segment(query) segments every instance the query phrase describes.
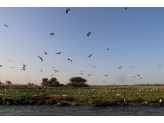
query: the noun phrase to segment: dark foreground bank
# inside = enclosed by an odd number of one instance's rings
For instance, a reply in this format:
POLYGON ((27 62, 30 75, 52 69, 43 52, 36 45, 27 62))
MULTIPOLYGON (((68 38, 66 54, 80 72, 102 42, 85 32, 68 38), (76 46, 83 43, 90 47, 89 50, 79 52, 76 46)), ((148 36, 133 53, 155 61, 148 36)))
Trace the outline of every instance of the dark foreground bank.
POLYGON ((6 98, 2 99, 1 97, 0 101, 0 105, 48 105, 65 106, 97 106, 104 107, 113 106, 111 107, 118 106, 133 106, 131 107, 140 106, 147 106, 160 107, 164 107, 164 102, 158 103, 150 103, 146 101, 144 102, 132 102, 124 101, 120 102, 122 101, 112 102, 94 102, 86 103, 82 102, 84 103, 79 103, 75 101, 68 101, 49 99, 43 100, 45 99, 36 100, 30 99, 22 100, 4 99, 6 98))

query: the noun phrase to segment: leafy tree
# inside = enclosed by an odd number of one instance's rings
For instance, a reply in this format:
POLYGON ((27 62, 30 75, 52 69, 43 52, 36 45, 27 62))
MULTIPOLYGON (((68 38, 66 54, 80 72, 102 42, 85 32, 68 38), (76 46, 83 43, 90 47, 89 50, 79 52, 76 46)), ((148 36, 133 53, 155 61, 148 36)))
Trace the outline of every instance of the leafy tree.
POLYGON ((42 81, 41 85, 51 87, 56 87, 61 86, 61 85, 56 78, 51 78, 48 82, 48 78, 43 78, 42 81))
POLYGON ((83 78, 79 77, 73 77, 69 79, 70 81, 71 82, 66 85, 70 85, 74 87, 89 87, 87 86, 89 85, 85 84, 87 80, 83 78))
POLYGON ((11 84, 11 81, 6 80, 6 84, 11 84))

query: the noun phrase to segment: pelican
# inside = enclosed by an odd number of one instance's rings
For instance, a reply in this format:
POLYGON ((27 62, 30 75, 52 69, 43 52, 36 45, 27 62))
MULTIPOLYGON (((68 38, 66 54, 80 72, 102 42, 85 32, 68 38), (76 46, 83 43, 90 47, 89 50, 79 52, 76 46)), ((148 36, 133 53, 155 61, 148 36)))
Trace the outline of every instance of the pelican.
POLYGON ((88 32, 87 36, 90 37, 88 36, 92 34, 89 34, 92 32, 88 32))
POLYGON ((66 8, 66 13, 67 15, 68 11, 72 11, 68 8, 66 8))

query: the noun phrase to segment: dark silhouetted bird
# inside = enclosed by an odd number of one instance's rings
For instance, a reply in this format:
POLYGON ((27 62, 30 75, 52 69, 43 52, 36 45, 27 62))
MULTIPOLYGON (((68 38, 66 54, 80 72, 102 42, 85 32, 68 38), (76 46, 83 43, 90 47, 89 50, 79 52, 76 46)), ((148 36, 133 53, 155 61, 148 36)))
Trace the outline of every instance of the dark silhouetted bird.
POLYGON ((123 8, 126 9, 127 9, 127 7, 123 8))
POLYGON ((139 76, 138 74, 138 78, 141 79, 143 79, 139 76))
POLYGON ((10 27, 8 26, 5 24, 3 24, 7 27, 10 27))
POLYGON ((1 68, 3 66, 1 65, 0 65, 1 68))
POLYGON ((42 61, 43 61, 42 57, 38 56, 41 60, 42 61))
POLYGON ((44 51, 45 55, 48 53, 44 51))
POLYGON ((90 76, 92 74, 87 75, 90 76))
POLYGON ((109 50, 107 47, 106 50, 109 50))
POLYGON ((54 55, 59 54, 59 56, 61 52, 57 53, 54 55))
POLYGON ((66 13, 67 15, 68 11, 72 11, 68 8, 66 8, 66 13))
POLYGON ((92 34, 89 34, 92 32, 88 32, 87 36, 90 37, 88 36, 92 34))
POLYGON ((86 57, 91 57, 92 54, 88 56, 86 57))
POLYGON ((50 33, 50 35, 54 35, 54 33, 50 33))
POLYGON ((160 67, 162 64, 158 65, 156 65, 160 67))
POLYGON ((105 75, 103 76, 108 76, 109 74, 105 75))

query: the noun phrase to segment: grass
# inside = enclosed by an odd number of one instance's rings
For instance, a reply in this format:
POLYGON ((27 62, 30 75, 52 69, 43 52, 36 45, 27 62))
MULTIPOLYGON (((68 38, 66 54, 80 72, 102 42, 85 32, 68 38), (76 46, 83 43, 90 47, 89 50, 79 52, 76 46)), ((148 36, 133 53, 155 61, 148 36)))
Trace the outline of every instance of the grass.
POLYGON ((9 90, 5 91, 4 89, 0 89, 0 97, 2 98, 23 100, 28 99, 37 99, 45 97, 53 99, 64 100, 69 101, 73 101, 92 102, 100 102, 104 101, 105 102, 122 101, 125 99, 130 102, 140 102, 144 101, 155 102, 159 102, 159 98, 160 99, 164 100, 164 90, 152 90, 151 92, 150 88, 147 92, 147 90, 142 90, 140 91, 133 87, 134 90, 131 90, 124 88, 124 90, 120 88, 113 88, 109 90, 106 86, 106 88, 105 87, 103 88, 94 90, 90 89, 80 89, 79 91, 75 90, 58 90, 54 91, 50 90, 48 92, 46 88, 43 93, 44 94, 40 94, 42 90, 43 89, 38 90, 34 90, 30 89, 29 90, 25 89, 21 89, 9 90), (120 94, 120 96, 116 96, 116 94, 120 94), (112 92, 112 89, 116 89, 118 90, 113 90, 112 92), (64 97, 63 95, 68 95, 64 97), (79 92, 80 90, 80 94, 79 92), (89 94, 88 92, 89 90, 89 94))

